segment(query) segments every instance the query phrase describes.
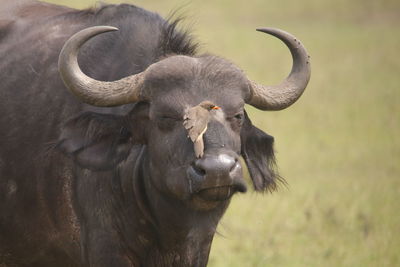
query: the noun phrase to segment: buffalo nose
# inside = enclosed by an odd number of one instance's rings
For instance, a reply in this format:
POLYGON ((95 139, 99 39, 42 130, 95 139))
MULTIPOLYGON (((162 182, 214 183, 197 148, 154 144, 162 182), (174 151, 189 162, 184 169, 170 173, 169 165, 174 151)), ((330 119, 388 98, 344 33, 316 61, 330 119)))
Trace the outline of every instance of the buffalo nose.
POLYGON ((238 160, 233 157, 226 154, 221 154, 217 155, 206 155, 199 159, 194 162, 194 167, 197 172, 205 176, 209 176, 219 178, 217 177, 229 176, 231 172, 240 167, 238 160))
POLYGON ((207 153, 201 158, 196 160, 187 170, 189 181, 190 192, 194 193, 199 192, 203 192, 212 188, 229 188, 228 192, 232 193, 237 192, 246 192, 246 185, 243 179, 242 169, 237 157, 224 153, 215 154, 207 153))

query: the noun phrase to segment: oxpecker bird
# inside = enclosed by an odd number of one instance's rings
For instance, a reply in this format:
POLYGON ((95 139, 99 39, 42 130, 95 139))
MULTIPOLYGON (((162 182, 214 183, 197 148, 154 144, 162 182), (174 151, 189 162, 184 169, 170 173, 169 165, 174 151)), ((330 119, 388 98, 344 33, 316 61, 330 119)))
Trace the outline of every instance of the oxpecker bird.
POLYGON ((210 120, 210 112, 213 110, 221 109, 213 103, 209 101, 204 101, 199 104, 187 110, 184 116, 183 124, 185 128, 188 132, 188 136, 194 144, 194 148, 195 154, 197 158, 201 158, 204 153, 204 146, 203 135, 207 130, 207 126, 210 120))

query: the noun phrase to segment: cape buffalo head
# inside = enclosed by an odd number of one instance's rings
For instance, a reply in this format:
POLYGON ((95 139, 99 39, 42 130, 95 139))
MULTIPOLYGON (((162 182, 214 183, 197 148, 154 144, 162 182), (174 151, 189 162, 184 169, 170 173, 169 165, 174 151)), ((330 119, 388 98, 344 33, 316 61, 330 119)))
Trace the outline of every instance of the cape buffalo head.
MULTIPOLYGON (((308 82, 310 75, 310 69, 307 52, 300 42, 290 34, 276 29, 267 28, 260 31, 274 35, 283 41, 289 48, 293 57, 293 65, 290 75, 278 86, 264 86, 249 80, 244 72, 227 60, 213 56, 204 56, 192 57, 181 55, 171 55, 151 65, 143 72, 112 82, 99 81, 85 75, 80 69, 77 62, 77 55, 80 47, 88 40, 96 35, 117 29, 109 26, 97 26, 80 31, 68 40, 60 54, 59 68, 63 81, 70 91, 84 102, 96 106, 116 106, 131 103, 137 103, 129 114, 122 118, 107 117, 104 129, 98 130, 102 140, 85 149, 76 144, 84 142, 70 136, 77 136, 73 128, 63 131, 64 149, 73 153, 82 165, 96 167, 113 166, 126 158, 133 144, 142 144, 147 150, 141 160, 150 183, 158 191, 175 198, 187 201, 191 207, 198 209, 209 209, 230 198, 233 193, 247 191, 238 157, 243 156, 246 163, 255 188, 260 191, 274 189, 277 177, 273 169, 273 137, 253 126, 244 109, 245 102, 261 110, 281 110, 291 105, 300 97, 308 82), (203 101, 211 101, 221 108, 214 111, 204 136, 204 155, 200 158, 195 157, 192 141, 187 137, 187 133, 183 125, 183 117, 186 110, 203 101), (110 156, 107 163, 100 156, 105 150, 110 156)), ((72 121, 70 125, 89 121, 96 124, 96 115, 88 114, 72 121)))

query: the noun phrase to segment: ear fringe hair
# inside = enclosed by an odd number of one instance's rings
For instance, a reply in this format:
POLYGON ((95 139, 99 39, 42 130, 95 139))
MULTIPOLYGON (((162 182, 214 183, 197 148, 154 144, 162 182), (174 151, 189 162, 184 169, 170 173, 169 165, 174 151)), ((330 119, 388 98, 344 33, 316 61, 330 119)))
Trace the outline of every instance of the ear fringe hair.
POLYGON ((255 191, 262 192, 273 192, 277 190, 280 185, 287 185, 284 179, 279 174, 277 168, 274 150, 274 138, 271 136, 265 133, 253 125, 246 112, 245 113, 245 120, 242 129, 241 137, 242 143, 242 156, 246 163, 252 180, 255 191))

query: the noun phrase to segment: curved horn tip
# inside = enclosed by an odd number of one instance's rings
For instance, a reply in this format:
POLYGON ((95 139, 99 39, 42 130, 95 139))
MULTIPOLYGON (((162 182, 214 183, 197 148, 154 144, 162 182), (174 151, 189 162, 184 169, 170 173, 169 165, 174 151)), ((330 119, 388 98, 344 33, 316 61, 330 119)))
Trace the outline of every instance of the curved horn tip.
POLYGON ((267 27, 263 27, 261 28, 257 28, 256 31, 267 33, 280 31, 283 31, 277 28, 267 27))
POLYGON ((74 50, 78 49, 87 41, 97 35, 108 32, 114 31, 118 31, 119 29, 115 27, 111 26, 93 26, 79 31, 70 37, 65 43, 62 49, 60 55, 60 59, 63 54, 64 54, 65 50, 71 49, 74 50))
POLYGON ((296 43, 300 42, 299 41, 295 36, 290 33, 283 30, 277 28, 265 27, 263 28, 257 28, 256 31, 261 32, 272 35, 282 40, 282 41, 285 39, 292 41, 293 41, 296 43), (292 39, 294 40, 291 40, 292 39))
POLYGON ((108 32, 115 31, 119 31, 119 28, 112 26, 106 26, 100 25, 102 26, 96 26, 90 27, 86 29, 82 30, 85 31, 87 31, 94 32, 98 34, 108 32))
POLYGON ((292 69, 288 77, 278 85, 274 86, 265 86, 252 82, 251 83, 251 89, 252 93, 247 103, 254 106, 259 109, 266 110, 281 110, 295 103, 302 94, 308 83, 311 74, 308 54, 305 48, 298 39, 288 32, 275 28, 258 28, 255 30, 272 35, 284 42, 289 49, 292 55, 293 61, 292 69))
POLYGON ((112 26, 94 26, 95 29, 95 27, 98 28, 96 27, 103 28, 104 30, 111 31, 119 31, 119 28, 112 26))
POLYGON ((275 29, 276 28, 264 27, 262 28, 256 28, 256 31, 263 32, 268 32, 275 29))
POLYGON ((58 64, 59 72, 64 83, 67 88, 83 102, 95 106, 108 107, 131 103, 138 101, 141 97, 140 91, 143 78, 143 72, 126 77, 116 81, 112 81, 108 82, 96 80, 83 73, 79 66, 77 57, 78 57, 80 47, 87 41, 97 35, 111 31, 117 31, 118 28, 110 26, 94 26, 82 30, 76 33, 66 41, 60 53, 58 64))
MULTIPOLYGON (((74 38, 74 36, 87 36, 87 38, 91 38, 95 36, 103 33, 115 31, 119 31, 119 29, 115 27, 111 26, 94 26, 82 30, 73 35, 72 38, 74 38)), ((87 41, 84 39, 83 39, 83 40, 87 41)), ((80 40, 80 37, 79 38, 80 40)))

